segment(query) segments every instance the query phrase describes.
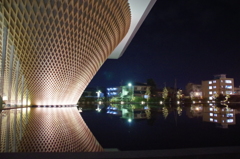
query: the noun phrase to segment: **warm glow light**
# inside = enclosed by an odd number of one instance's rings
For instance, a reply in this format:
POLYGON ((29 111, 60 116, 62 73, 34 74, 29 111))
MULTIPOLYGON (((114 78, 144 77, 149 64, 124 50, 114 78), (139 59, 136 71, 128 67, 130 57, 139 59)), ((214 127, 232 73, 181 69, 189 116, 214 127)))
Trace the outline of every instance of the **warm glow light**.
POLYGON ((160 101, 160 105, 161 104, 164 102, 160 101))
POLYGON ((123 100, 122 102, 121 100, 121 104, 124 104, 123 100))
POLYGON ((7 100, 7 96, 3 96, 3 101, 7 100))
POLYGON ((195 104, 195 101, 193 101, 193 104, 195 104))
POLYGON ((177 101, 177 104, 180 104, 180 101, 177 101))
POLYGON ((143 102, 142 100, 141 104, 145 104, 144 100, 143 102))

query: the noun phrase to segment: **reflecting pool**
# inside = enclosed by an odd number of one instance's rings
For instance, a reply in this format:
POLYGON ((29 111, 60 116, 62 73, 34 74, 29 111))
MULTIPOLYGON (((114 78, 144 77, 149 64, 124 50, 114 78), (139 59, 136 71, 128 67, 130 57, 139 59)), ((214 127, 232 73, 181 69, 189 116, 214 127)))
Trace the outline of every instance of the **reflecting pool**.
POLYGON ((103 151, 101 146, 92 134, 83 120, 76 107, 26 107, 24 108, 18 108, 1 110, 0 115, 0 152, 98 152, 103 151))
POLYGON ((240 146, 240 105, 226 105, 204 104, 193 104, 188 106, 178 105, 158 105, 136 104, 130 104, 126 105, 122 104, 113 104, 111 105, 79 105, 78 109, 81 110, 81 115, 92 132, 103 148, 116 148, 123 151, 130 150, 147 150, 164 149, 187 148, 209 147, 228 146, 240 146))

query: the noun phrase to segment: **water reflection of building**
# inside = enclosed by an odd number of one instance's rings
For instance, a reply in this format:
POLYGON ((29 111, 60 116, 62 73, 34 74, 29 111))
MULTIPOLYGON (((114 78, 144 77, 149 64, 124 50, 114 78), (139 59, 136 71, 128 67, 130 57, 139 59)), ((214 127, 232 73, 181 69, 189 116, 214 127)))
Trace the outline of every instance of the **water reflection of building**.
POLYGON ((228 107, 221 107, 223 108, 217 107, 213 107, 209 106, 211 107, 204 107, 203 120, 203 121, 215 123, 219 124, 218 127, 224 128, 228 128, 228 125, 235 125, 236 123, 235 114, 235 110, 228 107))
POLYGON ((107 114, 118 115, 125 119, 128 119, 130 121, 134 119, 145 119, 150 118, 151 114, 150 109, 148 106, 138 105, 114 105, 112 106, 108 106, 107 109, 107 114))
POLYGON ((0 113, 0 152, 87 152, 104 151, 100 145, 95 138, 81 117, 76 107, 60 107, 58 108, 21 108, 17 109, 5 110, 0 113))

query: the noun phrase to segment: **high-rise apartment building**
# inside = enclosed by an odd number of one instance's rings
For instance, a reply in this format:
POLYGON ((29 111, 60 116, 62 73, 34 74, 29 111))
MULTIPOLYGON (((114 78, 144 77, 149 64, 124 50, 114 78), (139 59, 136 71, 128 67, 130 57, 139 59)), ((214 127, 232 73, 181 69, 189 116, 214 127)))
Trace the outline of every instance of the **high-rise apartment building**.
POLYGON ((220 74, 218 75, 214 75, 214 79, 210 80, 202 81, 202 94, 204 98, 209 98, 207 99, 212 100, 220 94, 225 95, 232 95, 234 91, 234 79, 232 78, 228 78, 227 79, 226 74, 220 74))

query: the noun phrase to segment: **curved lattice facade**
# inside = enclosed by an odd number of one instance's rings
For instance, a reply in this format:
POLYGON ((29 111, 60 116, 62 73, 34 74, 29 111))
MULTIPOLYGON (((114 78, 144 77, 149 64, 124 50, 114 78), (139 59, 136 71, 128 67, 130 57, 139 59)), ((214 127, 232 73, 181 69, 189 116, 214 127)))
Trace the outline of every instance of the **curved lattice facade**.
POLYGON ((129 29, 131 18, 129 6, 127 0, 51 0, 26 0, 22 1, 14 0, 4 0, 0 1, 1 9, 0 23, 1 27, 0 36, 2 40, 1 46, 2 54, 1 59, 2 63, 1 68, 1 94, 7 104, 23 104, 23 101, 31 101, 29 103, 33 105, 63 105, 76 104, 83 91, 101 66, 114 49, 123 38, 129 29), (4 57, 4 50, 6 50, 6 57, 4 57))

